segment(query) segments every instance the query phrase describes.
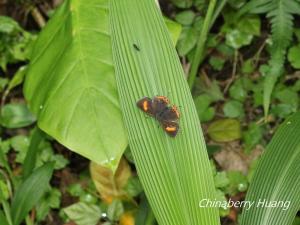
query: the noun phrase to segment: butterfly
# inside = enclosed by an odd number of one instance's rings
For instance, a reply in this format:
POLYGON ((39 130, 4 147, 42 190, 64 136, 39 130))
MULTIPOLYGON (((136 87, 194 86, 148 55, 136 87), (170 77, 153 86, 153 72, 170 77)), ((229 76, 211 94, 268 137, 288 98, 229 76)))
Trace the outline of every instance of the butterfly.
POLYGON ((165 132, 171 137, 175 137, 177 134, 179 129, 179 125, 178 120, 180 116, 179 110, 178 109, 175 105, 171 106, 169 106, 170 102, 168 98, 164 96, 156 96, 152 99, 148 97, 144 97, 138 101, 137 102, 137 107, 139 108, 150 116, 153 117, 158 120, 162 127, 165 132))

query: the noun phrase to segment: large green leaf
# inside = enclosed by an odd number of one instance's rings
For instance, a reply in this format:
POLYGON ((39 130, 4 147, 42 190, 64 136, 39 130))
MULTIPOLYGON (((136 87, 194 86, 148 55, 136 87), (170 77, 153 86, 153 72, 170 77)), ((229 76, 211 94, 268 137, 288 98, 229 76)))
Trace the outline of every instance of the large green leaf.
POLYGON ((129 0, 125 1, 111 0, 110 17, 112 34, 113 52, 118 87, 125 124, 129 135, 129 142, 136 164, 137 170, 152 209, 160 225, 211 225, 220 224, 217 208, 199 208, 199 201, 206 198, 215 199, 215 190, 211 170, 197 113, 182 67, 158 8, 154 0, 129 0), (179 134, 174 138, 168 136, 153 118, 149 118, 136 106, 136 102, 144 96, 152 97, 156 95, 164 95, 169 97, 171 103, 181 107, 180 130, 179 134), (138 45, 139 50, 133 46, 138 45))
MULTIPOLYGON (((53 17, 39 36, 34 48, 30 65, 27 73, 24 92, 31 109, 37 115, 39 127, 47 133, 72 150, 98 163, 115 168, 121 156, 127 145, 127 139, 121 115, 115 81, 114 69, 112 61, 111 44, 108 19, 108 0, 90 0, 88 4, 81 0, 66 0, 53 17)), ((174 22, 167 21, 175 35, 179 35, 180 29, 174 22)))
POLYGON ((107 16, 107 10, 106 1, 92 0, 87 4, 82 0, 67 1, 61 6, 40 35, 35 45, 25 84, 25 95, 30 107, 37 115, 40 128, 71 149, 88 158, 102 164, 116 162, 128 143, 122 121, 114 78, 114 70, 111 58, 111 50, 107 16))
POLYGON ((25 180, 17 190, 14 197, 12 201, 11 210, 12 217, 14 225, 19 225, 25 217, 28 212, 35 206, 49 187, 49 181, 52 175, 53 169, 53 163, 48 163, 43 166, 38 168, 25 180))
POLYGON ((254 205, 248 210, 243 210, 242 225, 267 225, 271 224, 282 225, 287 225, 292 224, 296 214, 300 207, 300 126, 300 113, 296 113, 285 121, 279 128, 275 135, 267 147, 259 163, 246 197, 246 201, 254 202, 254 205), (264 201, 269 203, 274 201, 274 207, 266 207, 259 203, 264 201))

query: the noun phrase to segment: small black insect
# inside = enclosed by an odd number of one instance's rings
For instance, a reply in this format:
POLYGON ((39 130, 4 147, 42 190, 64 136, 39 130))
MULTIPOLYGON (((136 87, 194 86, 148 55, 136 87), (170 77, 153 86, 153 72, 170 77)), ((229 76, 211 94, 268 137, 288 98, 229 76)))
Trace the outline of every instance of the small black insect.
POLYGON ((140 48, 135 44, 133 44, 133 47, 136 49, 134 50, 140 51, 140 48))
POLYGON ((161 125, 163 129, 169 136, 174 137, 177 135, 179 129, 179 125, 178 120, 180 116, 180 114, 176 106, 175 105, 171 106, 169 106, 169 100, 167 97, 163 96, 156 96, 152 99, 148 97, 145 97, 141 99, 137 102, 137 106, 144 112, 158 120, 161 125))

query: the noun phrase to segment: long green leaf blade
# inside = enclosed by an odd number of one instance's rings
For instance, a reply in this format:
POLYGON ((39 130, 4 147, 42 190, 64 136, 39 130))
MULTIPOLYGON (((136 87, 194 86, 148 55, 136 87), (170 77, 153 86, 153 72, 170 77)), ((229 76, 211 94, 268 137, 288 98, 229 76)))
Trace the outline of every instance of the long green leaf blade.
POLYGON ((25 217, 28 212, 36 205, 49 186, 49 181, 52 175, 53 169, 53 163, 48 163, 37 169, 24 181, 18 189, 12 201, 11 212, 14 225, 19 225, 25 217))
POLYGON ((215 192, 208 158, 195 107, 177 55, 158 8, 154 1, 144 0, 130 0, 126 1, 112 0, 110 10, 113 50, 117 82, 125 122, 129 135, 129 141, 140 178, 154 213, 160 225, 181 225, 185 224, 192 225, 212 225, 219 224, 218 211, 214 208, 198 208, 200 199, 208 198, 213 199, 215 192), (136 102, 144 96, 152 97, 156 95, 163 95, 168 96, 172 103, 181 106, 180 132, 174 139, 167 136, 154 119, 147 119, 144 113, 136 107, 136 102), (133 46, 138 46, 139 50, 133 46))
POLYGON ((40 144, 44 137, 44 135, 42 131, 37 127, 33 130, 33 132, 25 159, 23 165, 23 178, 27 178, 31 173, 33 170, 36 164, 37 153, 38 153, 39 148, 39 144, 40 144))
POLYGON ((254 202, 254 205, 248 210, 243 210, 242 225, 267 225, 271 224, 282 225, 287 225, 292 224, 296 214, 300 207, 300 113, 296 113, 285 121, 279 128, 264 153, 259 163, 246 197, 246 201, 254 202), (273 201, 278 202, 283 201, 286 206, 268 207, 263 207, 259 202, 263 202, 265 200, 269 202, 273 201), (287 205, 288 209, 284 210, 287 205))

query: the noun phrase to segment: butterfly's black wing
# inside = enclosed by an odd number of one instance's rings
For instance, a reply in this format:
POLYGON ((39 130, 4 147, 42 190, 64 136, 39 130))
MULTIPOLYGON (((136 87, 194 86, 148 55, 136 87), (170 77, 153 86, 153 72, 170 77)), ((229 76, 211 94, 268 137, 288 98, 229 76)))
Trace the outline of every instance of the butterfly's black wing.
POLYGON ((173 107, 168 107, 158 115, 159 118, 158 119, 162 121, 172 121, 176 122, 179 118, 180 117, 179 112, 176 106, 171 106, 173 107))
POLYGON ((148 97, 145 97, 141 99, 136 103, 138 108, 139 108, 144 112, 151 116, 155 117, 155 112, 154 112, 152 99, 148 97))
POLYGON ((167 97, 163 96, 156 96, 152 99, 148 97, 145 97, 141 99, 136 103, 138 108, 139 108, 144 112, 151 116, 156 118, 158 120, 162 127, 165 132, 171 137, 175 137, 177 134, 179 130, 179 126, 178 122, 179 116, 179 112, 176 106, 169 107, 169 100, 167 97))
POLYGON ((155 96, 152 101, 152 105, 153 109, 155 115, 157 116, 163 112, 168 106, 169 102, 168 98, 164 96, 155 96))
POLYGON ((161 122, 160 122, 162 126, 164 131, 171 137, 175 137, 177 134, 179 130, 179 126, 178 122, 168 121, 163 121, 161 122))

